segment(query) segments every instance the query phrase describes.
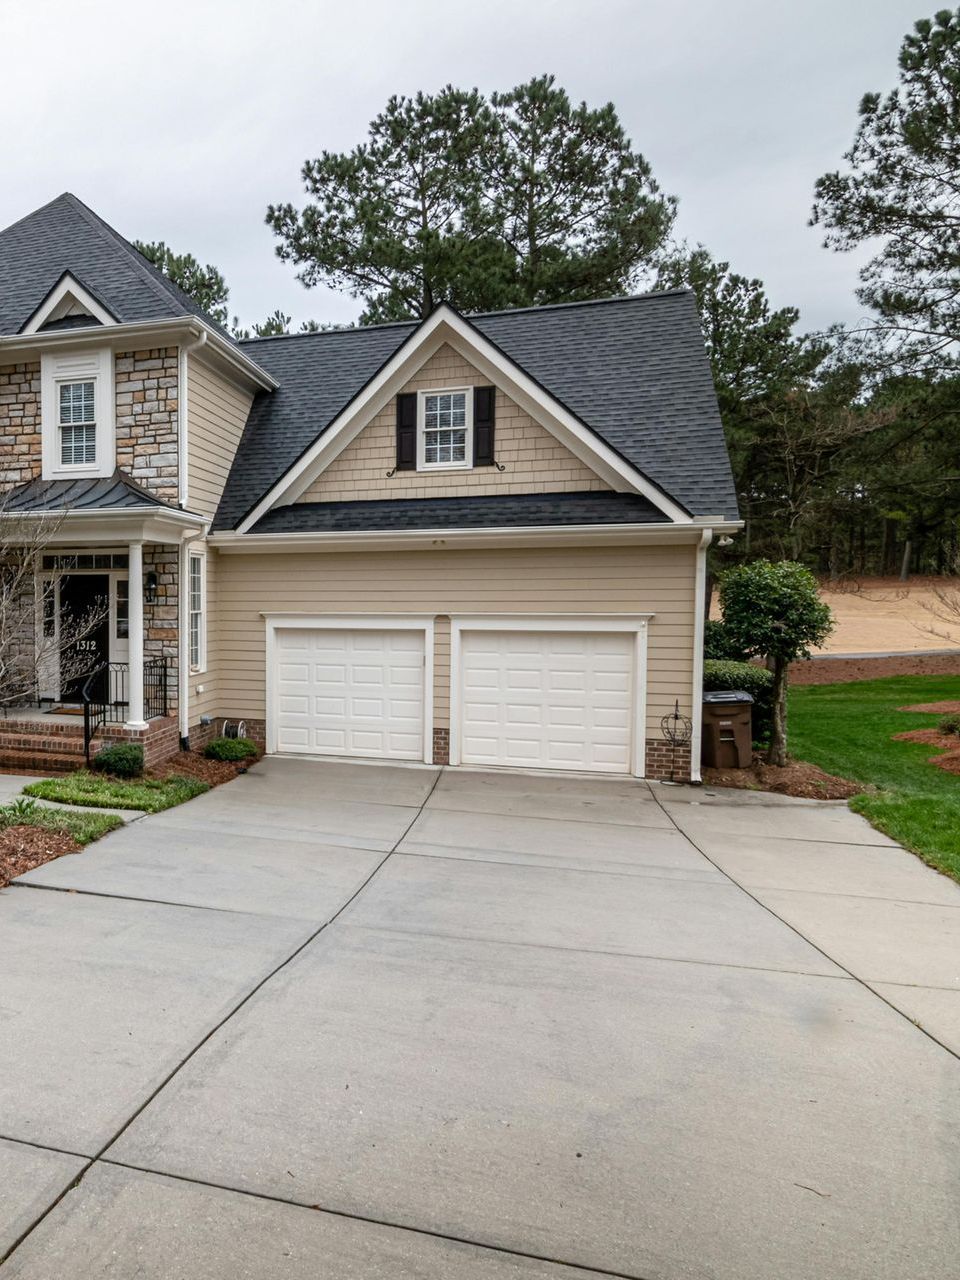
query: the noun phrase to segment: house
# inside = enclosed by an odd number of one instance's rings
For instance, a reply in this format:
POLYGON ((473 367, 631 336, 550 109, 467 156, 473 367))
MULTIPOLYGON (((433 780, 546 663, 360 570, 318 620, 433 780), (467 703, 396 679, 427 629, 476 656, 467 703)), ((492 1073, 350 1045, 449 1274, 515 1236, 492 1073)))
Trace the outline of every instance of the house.
POLYGON ((40 671, 34 696, 0 722, 0 751, 8 759, 80 751, 84 702, 91 733, 142 741, 151 762, 239 721, 272 752, 657 776, 697 776, 706 550, 713 538, 739 529, 735 494, 694 299, 689 291, 465 316, 442 304, 426 320, 236 342, 77 198, 67 193, 0 233, 0 520, 8 529, 45 520, 50 535, 38 571, 35 636, 54 633, 93 600, 105 601, 103 619, 85 642, 95 680, 61 680, 55 660, 40 671), (660 724, 676 707, 693 722, 691 744, 674 753, 660 724))

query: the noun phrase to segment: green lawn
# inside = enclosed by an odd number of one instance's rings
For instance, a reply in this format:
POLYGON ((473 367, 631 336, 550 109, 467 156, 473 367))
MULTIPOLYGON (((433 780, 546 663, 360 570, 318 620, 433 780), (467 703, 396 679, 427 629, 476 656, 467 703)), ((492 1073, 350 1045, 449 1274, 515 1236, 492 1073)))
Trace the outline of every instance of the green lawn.
POLYGON ((23 790, 26 795, 78 806, 142 810, 148 812, 156 812, 175 806, 208 790, 210 785, 197 779, 186 777, 172 777, 160 780, 142 778, 122 780, 81 770, 61 777, 47 779, 27 785, 23 790))
POLYGON ((920 855, 924 860, 960 881, 960 776, 949 774, 926 762, 936 752, 928 745, 891 740, 893 734, 911 729, 936 727, 939 715, 898 712, 898 706, 947 700, 960 700, 960 676, 912 676, 851 683, 794 688, 790 693, 789 712, 790 754, 796 758, 814 763, 831 773, 879 788, 852 799, 851 806, 879 829, 920 855))

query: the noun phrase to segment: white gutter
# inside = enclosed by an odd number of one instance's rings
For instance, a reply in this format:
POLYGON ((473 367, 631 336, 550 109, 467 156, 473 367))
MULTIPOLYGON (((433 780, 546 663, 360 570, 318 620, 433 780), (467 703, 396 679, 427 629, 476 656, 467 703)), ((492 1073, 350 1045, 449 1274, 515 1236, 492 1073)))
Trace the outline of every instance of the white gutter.
POLYGON ((86 329, 48 331, 32 334, 19 334, 0 337, 0 352, 35 351, 39 349, 98 347, 110 346, 114 348, 135 344, 139 348, 158 343, 145 343, 144 338, 152 334, 164 337, 183 333, 198 336, 205 331, 211 348, 228 364, 243 374, 247 380, 266 390, 275 390, 279 384, 270 374, 206 321, 199 317, 172 317, 166 319, 97 326, 86 329))
POLYGON ((181 508, 185 508, 188 500, 188 372, 187 357, 207 344, 208 333, 205 328, 193 343, 179 347, 178 421, 178 500, 181 508))
POLYGON ((692 724, 690 776, 693 782, 701 782, 702 707, 703 691, 703 656, 705 625, 707 552, 714 535, 714 529, 703 529, 696 552, 694 638, 691 718, 692 724))
MULTIPOLYGON (((209 543, 224 553, 358 551, 382 549, 442 549, 448 546, 519 545, 552 545, 648 543, 690 544, 698 542, 704 529, 699 525, 659 522, 646 525, 630 524, 595 524, 540 526, 509 526, 460 529, 374 530, 343 532, 322 532, 238 533, 234 531, 221 531, 210 536, 209 543)), ((741 525, 732 522, 719 527, 735 533, 741 525)))

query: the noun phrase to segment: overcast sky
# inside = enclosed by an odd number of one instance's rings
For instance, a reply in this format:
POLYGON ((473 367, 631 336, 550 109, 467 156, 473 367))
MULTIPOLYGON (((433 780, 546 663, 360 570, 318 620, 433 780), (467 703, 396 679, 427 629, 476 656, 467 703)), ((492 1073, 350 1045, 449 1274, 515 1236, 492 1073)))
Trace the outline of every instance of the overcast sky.
POLYGON ((350 322, 362 308, 352 298, 319 288, 307 291, 274 255, 274 237, 263 221, 267 203, 304 200, 298 172, 305 158, 356 145, 390 94, 435 90, 448 82, 490 91, 550 70, 575 100, 614 103, 636 148, 645 153, 662 188, 680 197, 678 234, 764 280, 775 305, 798 304, 805 329, 856 318, 856 259, 825 251, 807 221, 815 178, 840 163, 854 133, 861 94, 894 86, 898 45, 915 20, 941 6, 916 0, 502 0, 162 0, 0 0, 0 121, 4 121, 0 193, 0 225, 6 225, 68 189, 129 238, 158 239, 220 267, 231 289, 230 308, 249 324, 279 307, 299 319, 350 322))

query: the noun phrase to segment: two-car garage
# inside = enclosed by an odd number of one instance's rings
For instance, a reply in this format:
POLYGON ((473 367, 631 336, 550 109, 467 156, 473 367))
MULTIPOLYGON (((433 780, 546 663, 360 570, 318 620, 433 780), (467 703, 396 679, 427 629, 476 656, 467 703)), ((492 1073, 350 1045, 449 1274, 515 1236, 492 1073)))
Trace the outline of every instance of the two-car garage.
POLYGON ((433 761, 434 728, 448 729, 451 764, 627 774, 643 772, 646 617, 589 618, 476 617, 450 619, 440 638, 435 618, 268 618, 268 747, 283 753, 433 761), (434 707, 449 708, 449 725, 435 724, 434 707))

